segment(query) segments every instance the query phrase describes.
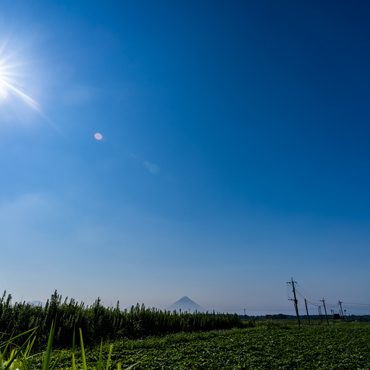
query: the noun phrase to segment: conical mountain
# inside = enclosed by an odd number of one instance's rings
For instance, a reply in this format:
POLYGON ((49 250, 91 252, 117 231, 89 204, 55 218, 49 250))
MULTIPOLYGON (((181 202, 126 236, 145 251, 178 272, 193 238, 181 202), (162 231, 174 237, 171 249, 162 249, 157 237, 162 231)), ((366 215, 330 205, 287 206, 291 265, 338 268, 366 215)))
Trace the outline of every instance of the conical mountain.
POLYGON ((200 312, 206 312, 206 310, 202 307, 186 296, 184 296, 179 300, 173 303, 173 304, 166 308, 167 311, 171 311, 171 312, 175 310, 179 312, 181 309, 181 312, 187 312, 194 313, 195 311, 200 312))
POLYGON ((34 306, 39 306, 44 307, 45 305, 45 303, 40 301, 31 301, 33 302, 28 302, 29 305, 34 306))

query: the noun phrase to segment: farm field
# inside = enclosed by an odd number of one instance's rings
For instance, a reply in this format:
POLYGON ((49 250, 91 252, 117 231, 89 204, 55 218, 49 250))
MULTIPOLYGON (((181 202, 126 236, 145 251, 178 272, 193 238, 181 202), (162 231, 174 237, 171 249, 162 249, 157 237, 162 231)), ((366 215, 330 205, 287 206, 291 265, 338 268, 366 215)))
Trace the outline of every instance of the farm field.
MULTIPOLYGON (((370 324, 364 323, 341 323, 334 326, 304 326, 300 328, 286 324, 267 322, 253 328, 237 329, 188 334, 183 333, 167 336, 160 338, 154 337, 141 340, 123 340, 114 342, 111 360, 114 369, 120 361, 123 370, 138 362, 134 369, 370 369, 370 324)), ((96 366, 99 356, 99 347, 93 347, 86 350, 86 358, 88 366, 96 366)), ((67 351, 62 355, 62 359, 58 366, 65 369, 71 367, 71 352, 67 351)), ((36 357, 28 364, 33 368, 38 368, 42 357, 36 357)), ((103 353, 106 359, 108 354, 110 342, 103 345, 103 353)), ((75 354, 78 363, 78 368, 82 368, 81 355, 77 350, 75 354)), ((55 350, 53 356, 57 357, 60 352, 55 350)))

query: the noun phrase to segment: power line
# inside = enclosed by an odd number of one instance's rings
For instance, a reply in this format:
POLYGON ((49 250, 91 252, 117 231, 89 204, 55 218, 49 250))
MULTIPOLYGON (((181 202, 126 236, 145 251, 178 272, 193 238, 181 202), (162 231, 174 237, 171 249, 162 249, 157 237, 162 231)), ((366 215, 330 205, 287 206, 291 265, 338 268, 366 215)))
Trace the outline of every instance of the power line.
POLYGON ((363 306, 361 305, 365 306, 369 306, 370 308, 370 304, 362 303, 355 303, 345 302, 341 302, 347 305, 354 305, 363 306))
POLYGON ((322 306, 320 305, 307 300, 307 302, 314 306, 318 307, 322 306))
POLYGON ((312 300, 316 301, 320 301, 320 299, 319 298, 314 296, 311 294, 301 286, 297 283, 297 285, 303 292, 304 293, 308 296, 310 296, 312 300))
POLYGON ((342 303, 350 307, 349 308, 353 310, 366 310, 364 311, 370 310, 370 303, 365 303, 343 302, 339 301, 338 303, 325 303, 325 301, 318 298, 311 294, 296 282, 295 281, 293 285, 293 278, 292 281, 287 283, 287 289, 289 284, 293 286, 294 299, 293 300, 287 291, 288 299, 295 302, 295 308, 297 304, 296 313, 298 312, 298 302, 296 298, 296 294, 305 300, 306 310, 307 312, 307 303, 314 306, 318 307, 319 311, 319 315, 321 315, 321 302, 323 305, 326 312, 326 307, 331 309, 339 307, 339 312, 343 314, 343 310, 341 305, 342 303), (310 297, 309 301, 306 297, 310 297))

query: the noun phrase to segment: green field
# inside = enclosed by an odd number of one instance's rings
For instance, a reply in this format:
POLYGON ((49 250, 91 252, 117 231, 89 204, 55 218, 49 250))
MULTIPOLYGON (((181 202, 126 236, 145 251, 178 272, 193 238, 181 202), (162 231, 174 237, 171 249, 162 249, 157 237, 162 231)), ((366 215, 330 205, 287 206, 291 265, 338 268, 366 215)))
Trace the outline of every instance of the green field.
MULTIPOLYGON (((154 337, 141 340, 123 340, 114 342, 112 357, 112 364, 116 369, 119 361, 124 369, 138 362, 134 369, 370 369, 370 324, 364 323, 342 323, 332 326, 304 326, 300 328, 296 326, 272 322, 265 322, 251 328, 188 334, 182 333, 158 338, 154 337)), ((99 359, 99 347, 92 347, 86 351, 87 362, 91 369, 99 359)), ((59 366, 65 368, 71 368, 71 351, 63 353, 62 361, 59 366)), ((32 368, 40 368, 41 356, 34 358, 28 365, 32 368)), ((102 347, 105 359, 109 351, 109 342, 102 347)), ((76 351, 77 361, 81 358, 80 352, 76 351)), ((61 352, 57 351, 54 354, 55 358, 61 352)), ((81 361, 77 368, 82 368, 81 361)))
POLYGON ((17 352, 17 362, 14 362, 13 370, 49 369, 54 360, 61 358, 56 368, 73 369, 71 357, 74 353, 78 369, 125 369, 135 364, 134 369, 370 369, 370 323, 363 322, 330 322, 330 326, 320 324, 320 320, 311 320, 315 325, 298 327, 294 318, 281 321, 264 319, 241 321, 237 315, 170 313, 137 305, 129 310, 122 311, 117 307, 104 308, 98 299, 92 306, 87 306, 72 299, 68 302, 55 292, 44 307, 34 307, 24 303, 11 304, 11 296, 4 293, 0 300, 0 343, 8 342, 8 347, 0 345, 0 370, 4 369, 17 352), (53 332, 52 362, 44 361, 49 358, 43 354, 50 342, 49 332, 53 332), (81 361, 84 357, 79 344, 80 327, 86 347, 86 364, 81 361), (15 338, 28 330, 29 342, 33 341, 33 347, 28 352, 26 346, 22 347, 22 351, 17 351, 26 342, 27 335, 15 338), (99 340, 103 340, 103 358, 99 360, 100 351, 99 340), (114 348, 108 361, 112 343, 114 348), (55 333, 49 329, 55 326, 55 333))

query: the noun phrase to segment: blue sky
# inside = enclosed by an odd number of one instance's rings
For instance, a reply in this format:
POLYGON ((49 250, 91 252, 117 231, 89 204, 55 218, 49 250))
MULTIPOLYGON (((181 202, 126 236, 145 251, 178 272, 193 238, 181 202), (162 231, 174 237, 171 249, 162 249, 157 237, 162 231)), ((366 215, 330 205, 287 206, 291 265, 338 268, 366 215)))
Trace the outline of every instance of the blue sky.
POLYGON ((294 313, 292 302, 288 301, 286 283, 292 277, 313 296, 332 302, 369 303, 370 217, 370 127, 370 47, 369 5, 367 1, 283 2, 267 1, 30 1, 1 2, 0 9, 0 161, 1 290, 6 289, 17 300, 45 300, 57 289, 60 294, 91 303, 99 296, 107 306, 119 300, 122 308, 138 303, 164 308, 186 295, 208 310, 244 310, 252 314, 272 312, 294 313), (103 140, 96 140, 94 134, 101 133, 103 140))

